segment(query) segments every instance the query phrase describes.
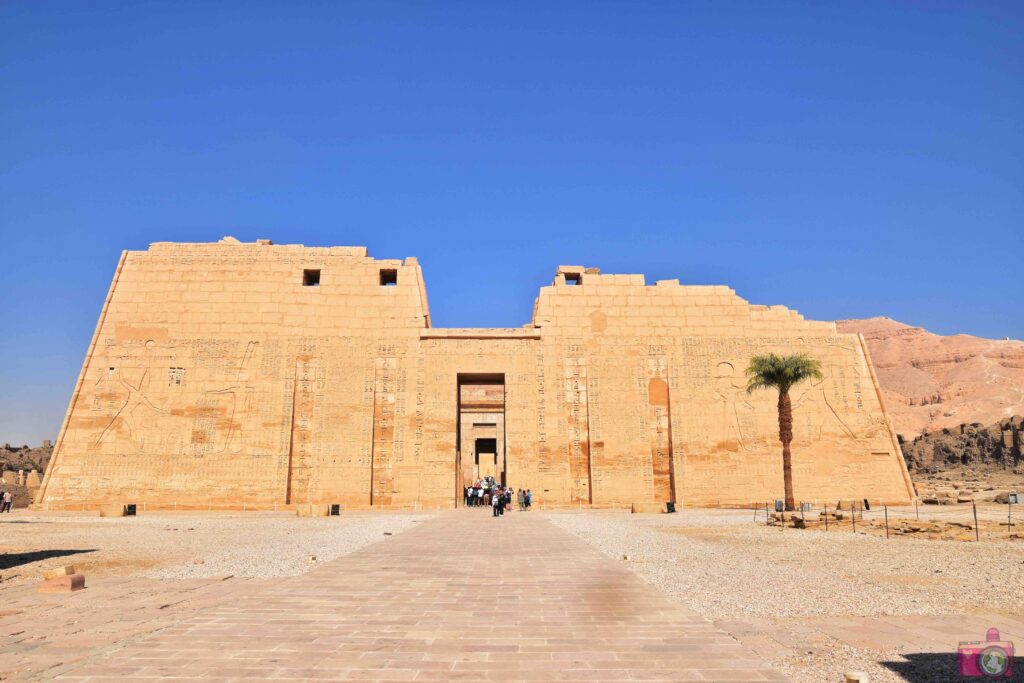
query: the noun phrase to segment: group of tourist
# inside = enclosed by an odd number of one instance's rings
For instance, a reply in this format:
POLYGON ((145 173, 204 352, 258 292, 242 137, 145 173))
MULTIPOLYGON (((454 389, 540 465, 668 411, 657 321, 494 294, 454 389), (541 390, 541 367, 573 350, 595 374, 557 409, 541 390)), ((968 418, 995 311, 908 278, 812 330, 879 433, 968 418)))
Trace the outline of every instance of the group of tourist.
POLYGON ((11 510, 13 499, 12 493, 9 491, 4 491, 0 490, 0 512, 10 512, 11 510))
POLYGON ((511 487, 500 486, 494 483, 493 480, 488 479, 479 481, 470 486, 464 487, 464 504, 468 507, 491 507, 493 516, 497 517, 503 515, 506 509, 511 509, 514 497, 520 511, 526 511, 531 508, 532 500, 532 491, 520 489, 515 493, 511 487))

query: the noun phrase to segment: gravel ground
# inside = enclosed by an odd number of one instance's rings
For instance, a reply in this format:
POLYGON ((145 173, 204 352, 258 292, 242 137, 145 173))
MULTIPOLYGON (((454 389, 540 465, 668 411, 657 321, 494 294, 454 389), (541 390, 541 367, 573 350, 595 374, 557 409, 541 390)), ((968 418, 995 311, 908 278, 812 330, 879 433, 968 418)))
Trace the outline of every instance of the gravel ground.
POLYGON ((301 574, 316 565, 388 538, 387 534, 397 534, 432 516, 428 513, 409 514, 361 512, 346 513, 341 518, 300 518, 283 513, 252 513, 241 515, 148 514, 132 518, 106 518, 21 512, 0 519, 0 576, 4 582, 36 580, 43 569, 71 563, 88 576, 139 575, 162 579, 189 579, 232 575, 238 578, 266 578, 301 574))
POLYGON ((620 513, 546 513, 550 521, 587 541, 606 554, 628 564, 636 573, 712 621, 755 625, 736 637, 755 635, 757 640, 771 639, 800 651, 798 655, 762 655, 795 681, 811 683, 840 680, 843 670, 865 670, 874 682, 961 680, 946 676, 951 665, 948 659, 923 662, 907 678, 882 665, 883 661, 905 663, 898 649, 866 650, 832 639, 819 631, 810 636, 807 626, 816 617, 866 617, 884 615, 944 615, 985 612, 1019 615, 1024 612, 1024 545, 1019 541, 994 540, 972 543, 899 537, 890 540, 860 534, 805 531, 755 525, 749 511, 689 510, 672 515, 632 515, 620 513))

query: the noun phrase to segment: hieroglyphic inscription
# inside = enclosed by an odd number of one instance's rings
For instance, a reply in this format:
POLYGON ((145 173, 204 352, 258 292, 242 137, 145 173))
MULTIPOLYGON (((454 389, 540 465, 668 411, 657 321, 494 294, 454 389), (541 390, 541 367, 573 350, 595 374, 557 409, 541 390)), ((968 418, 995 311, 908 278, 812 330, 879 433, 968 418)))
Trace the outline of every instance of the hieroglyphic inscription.
POLYGON ((415 427, 414 440, 414 463, 422 463, 422 453, 424 436, 426 391, 425 384, 425 358, 422 354, 418 354, 416 360, 415 401, 415 412, 414 423, 415 427))
POLYGON ((590 462, 588 422, 587 383, 587 364, 582 344, 570 344, 564 357, 564 385, 565 409, 568 415, 568 454, 571 502, 591 502, 590 462))
POLYGON ((537 430, 538 440, 537 444, 538 454, 538 469, 542 472, 550 468, 547 438, 546 416, 547 404, 547 392, 545 370, 545 357, 542 346, 538 346, 535 360, 536 366, 537 388, 537 430))
MULTIPOLYGON (((375 361, 375 376, 373 390, 374 401, 373 418, 373 444, 371 474, 371 497, 370 501, 372 505, 390 505, 393 491, 396 412, 396 390, 398 362, 394 355, 377 357, 375 361)), ((377 352, 394 354, 394 347, 390 345, 381 345, 377 352)))
POLYGON ((318 379, 321 373, 318 360, 308 355, 316 349, 306 349, 306 353, 299 357, 296 362, 293 384, 293 398, 289 466, 289 479, 288 502, 309 502, 314 463, 315 432, 313 428, 318 379))
POLYGON ((601 396, 604 394, 599 376, 594 367, 595 362, 588 359, 587 390, 587 414, 588 418, 587 427, 589 445, 590 477, 590 495, 592 501, 601 495, 605 486, 604 437, 601 396))

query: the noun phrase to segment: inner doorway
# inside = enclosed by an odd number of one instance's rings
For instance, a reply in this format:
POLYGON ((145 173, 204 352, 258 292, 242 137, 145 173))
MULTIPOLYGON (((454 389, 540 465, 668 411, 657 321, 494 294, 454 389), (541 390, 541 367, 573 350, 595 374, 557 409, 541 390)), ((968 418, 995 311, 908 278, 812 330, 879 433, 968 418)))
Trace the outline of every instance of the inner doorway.
POLYGON ((456 505, 462 505, 464 488, 482 481, 490 481, 504 486, 507 480, 505 437, 505 382, 503 374, 458 374, 458 402, 456 450, 456 505))
POLYGON ((497 438, 475 438, 475 476, 476 480, 491 478, 502 482, 504 478, 499 470, 497 456, 497 438))

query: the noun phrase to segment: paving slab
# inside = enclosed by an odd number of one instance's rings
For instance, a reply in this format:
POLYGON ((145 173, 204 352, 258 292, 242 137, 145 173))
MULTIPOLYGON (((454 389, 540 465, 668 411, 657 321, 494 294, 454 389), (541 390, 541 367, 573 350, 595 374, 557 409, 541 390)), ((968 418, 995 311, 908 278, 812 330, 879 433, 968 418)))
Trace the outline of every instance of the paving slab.
POLYGON ((85 590, 67 594, 38 594, 34 582, 0 585, 0 680, 9 681, 49 679, 72 664, 108 650, 121 642, 165 628, 170 624, 215 603, 230 599, 234 591, 254 589, 255 582, 225 582, 219 579, 204 579, 168 582, 142 578, 109 577, 87 580, 85 590))
MULTIPOLYGON (((799 619, 762 617, 715 621, 715 625, 737 638, 752 654, 804 681, 841 680, 842 672, 848 670, 873 670, 871 681, 958 681, 956 651, 959 642, 984 640, 989 627, 999 628, 1002 639, 1020 644, 1024 641, 1024 617, 986 613, 982 614, 851 616, 806 616, 799 619)), ((1024 680, 1024 672, 1018 672, 1016 680, 1024 680)))
POLYGON ((786 681, 722 629, 677 603, 615 561, 536 514, 517 512, 495 519, 485 510, 463 510, 438 516, 412 529, 295 577, 253 584, 250 590, 233 589, 230 599, 207 605, 155 632, 131 638, 60 669, 59 681, 233 680, 453 681, 786 681))

